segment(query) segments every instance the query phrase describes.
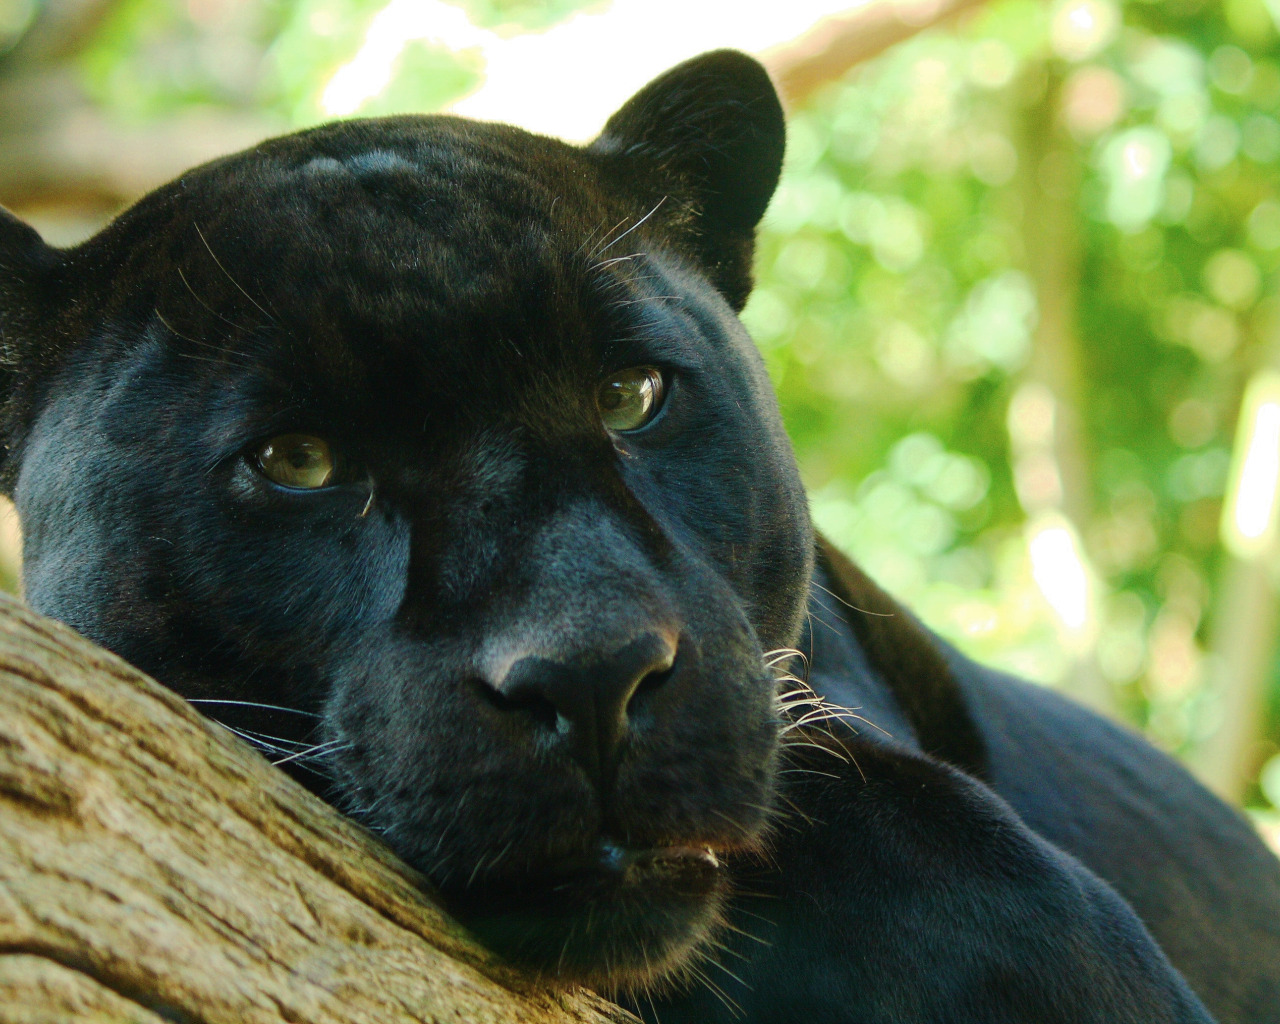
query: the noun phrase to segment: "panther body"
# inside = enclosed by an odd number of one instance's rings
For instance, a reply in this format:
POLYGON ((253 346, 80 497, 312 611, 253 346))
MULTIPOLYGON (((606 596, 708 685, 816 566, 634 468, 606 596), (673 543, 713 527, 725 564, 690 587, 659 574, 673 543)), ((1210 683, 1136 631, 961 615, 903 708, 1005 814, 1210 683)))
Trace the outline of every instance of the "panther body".
POLYGON ((129 659, 227 725, 285 751, 321 744, 287 766, 299 779, 383 836, 486 943, 553 980, 598 985, 663 1020, 849 1021, 1280 1022, 1280 869, 1246 823, 1143 741, 1052 695, 975 665, 936 639, 812 532, 803 491, 762 364, 736 316, 750 291, 753 234, 777 181, 783 149, 782 112, 766 75, 749 57, 720 51, 676 67, 629 101, 588 148, 443 116, 350 121, 284 137, 197 169, 149 196, 84 245, 56 251, 0 210, 0 334, 3 338, 2 481, 21 511, 27 600, 129 659), (804 721, 810 703, 780 672, 794 648, 805 653, 810 686, 874 723, 804 721))

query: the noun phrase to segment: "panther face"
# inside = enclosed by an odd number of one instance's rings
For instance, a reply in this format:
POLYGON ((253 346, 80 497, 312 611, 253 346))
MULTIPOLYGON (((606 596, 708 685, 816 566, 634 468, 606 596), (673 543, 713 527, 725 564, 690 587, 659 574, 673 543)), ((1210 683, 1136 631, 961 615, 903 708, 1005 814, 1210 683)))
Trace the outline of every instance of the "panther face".
POLYGON ((24 523, 28 601, 121 654, 238 731, 271 745, 304 782, 374 830, 437 885, 461 919, 500 951, 551 975, 613 988, 647 984, 679 967, 714 926, 732 855, 757 846, 774 808, 780 724, 767 652, 796 642, 813 549, 804 497, 761 363, 735 314, 748 293, 752 234, 776 181, 782 148, 781 112, 765 74, 745 56, 719 52, 680 66, 637 95, 586 150, 498 126, 434 117, 346 122, 286 137, 198 169, 154 193, 80 248, 54 252, 11 219, 0 222, 0 322, 7 355, 4 474, 24 523))

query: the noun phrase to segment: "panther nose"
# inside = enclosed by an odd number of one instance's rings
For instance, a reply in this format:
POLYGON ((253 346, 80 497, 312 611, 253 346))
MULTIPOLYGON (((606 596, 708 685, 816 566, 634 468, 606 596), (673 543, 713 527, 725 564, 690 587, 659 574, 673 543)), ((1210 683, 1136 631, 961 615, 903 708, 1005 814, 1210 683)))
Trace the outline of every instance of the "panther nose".
POLYGON ((609 784, 638 699, 644 693, 660 685, 667 678, 676 658, 676 638, 655 632, 645 632, 605 657, 593 657, 563 661, 528 655, 514 662, 496 688, 507 706, 525 711, 561 736, 574 757, 596 782, 609 784))

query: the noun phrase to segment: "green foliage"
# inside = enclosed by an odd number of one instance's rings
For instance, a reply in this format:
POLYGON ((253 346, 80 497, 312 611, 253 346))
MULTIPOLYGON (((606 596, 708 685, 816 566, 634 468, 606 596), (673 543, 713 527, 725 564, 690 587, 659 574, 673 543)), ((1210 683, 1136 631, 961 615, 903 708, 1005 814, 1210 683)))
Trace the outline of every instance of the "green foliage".
MULTIPOLYGON (((327 119, 320 102, 324 86, 337 69, 355 57, 375 17, 389 6, 388 0, 274 0, 262 3, 241 3, 230 0, 190 0, 179 5, 168 0, 117 0, 79 59, 89 93, 105 108, 121 118, 139 120, 202 104, 275 111, 297 127, 327 119)), ((389 82, 358 111, 367 115, 436 110, 465 94, 481 82, 483 70, 472 53, 454 51, 427 41, 411 41, 397 59, 389 82)), ((478 26, 506 34, 545 29, 598 1, 592 0, 458 0, 453 4, 478 26)), ((0 51, 4 46, 6 27, 31 7, 18 0, 0 0, 0 51)))
POLYGON ((0 0, 0 54, 2 54, 14 45, 22 36, 31 23, 37 11, 37 0, 0 0))
POLYGON ((606 0, 528 0, 467 0, 459 3, 476 24, 501 32, 534 32, 547 29, 571 15, 585 8, 601 8, 607 6, 606 0))
POLYGON ((107 7, 107 14, 90 44, 81 52, 80 63, 87 89, 103 108, 122 119, 138 121, 193 106, 216 105, 247 107, 254 103, 261 87, 260 42, 275 26, 267 10, 251 5, 208 3, 173 4, 154 0, 122 0, 107 7))
POLYGON ((1120 705, 1169 748, 1193 748, 1213 716, 1214 693, 1205 670, 1206 628, 1219 561, 1218 525, 1242 380, 1279 342, 1280 208, 1276 200, 1280 97, 1274 23, 1262 4, 1039 3, 1010 0, 986 8, 962 33, 921 36, 832 87, 794 117, 787 169, 760 243, 759 287, 744 315, 766 353, 822 527, 945 633, 970 650, 1047 681, 1063 680, 1085 654, 1093 658, 1120 705), (1067 296, 1080 372, 1043 381, 1079 415, 1083 465, 1073 507, 1094 580, 1100 625, 1088 638, 1061 628, 1030 578, 1024 508, 1015 489, 1010 403, 1026 380, 1043 380, 1044 311, 1067 296), (1062 24, 1071 7, 1093 17, 1093 38, 1062 24), (1052 239, 1054 208, 1065 209, 1072 229, 1052 239), (1057 246, 1067 255, 1045 274, 1057 246))
MULTIPOLYGON (((283 112, 293 124, 300 126, 312 124, 324 119, 319 103, 321 91, 328 78, 341 66, 354 57, 374 16, 386 5, 384 0, 303 0, 281 8, 283 14, 266 55, 270 85, 265 99, 283 112)), ((432 88, 433 98, 438 98, 440 89, 432 88)), ((418 109, 433 109, 424 105, 418 109)))

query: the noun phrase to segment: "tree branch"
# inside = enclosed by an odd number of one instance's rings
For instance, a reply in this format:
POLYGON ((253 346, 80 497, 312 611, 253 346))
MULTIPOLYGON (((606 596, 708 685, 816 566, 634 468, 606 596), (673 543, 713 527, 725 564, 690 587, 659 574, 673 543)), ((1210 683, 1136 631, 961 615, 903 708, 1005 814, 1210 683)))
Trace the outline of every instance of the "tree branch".
POLYGON ((635 1019, 588 991, 555 992, 502 964, 478 946, 432 902, 420 879, 371 836, 288 778, 225 730, 201 718, 188 704, 68 629, 0 598, 0 1023, 45 1021, 243 1024, 349 1024, 440 1021, 617 1024, 635 1019))
POLYGON ((872 0, 845 13, 825 18, 803 36, 770 49, 762 58, 789 107, 800 105, 820 87, 841 77, 856 65, 867 61, 924 30, 981 5, 986 0, 872 0))

